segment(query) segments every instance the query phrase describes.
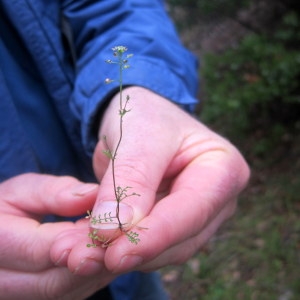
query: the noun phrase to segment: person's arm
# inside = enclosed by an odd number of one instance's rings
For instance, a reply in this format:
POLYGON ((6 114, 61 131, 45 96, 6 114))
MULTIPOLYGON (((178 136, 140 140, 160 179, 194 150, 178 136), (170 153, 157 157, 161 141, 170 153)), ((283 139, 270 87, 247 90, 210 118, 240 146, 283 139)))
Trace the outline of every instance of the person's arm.
POLYGON ((127 70, 123 80, 124 85, 139 86, 144 87, 180 105, 187 110, 192 110, 196 103, 196 96, 198 85, 198 77, 197 62, 194 56, 182 46, 173 25, 164 8, 164 2, 160 0, 146 0, 140 1, 132 0, 88 1, 81 0, 77 1, 64 1, 63 14, 71 26, 76 54, 77 73, 72 103, 73 110, 81 121, 83 140, 86 148, 91 154, 97 141, 97 130, 95 126, 99 112, 103 104, 110 100, 117 91, 118 83, 105 84, 105 78, 118 79, 118 70, 104 61, 112 57, 112 47, 123 45, 128 48, 128 53, 135 54, 131 60, 131 67, 127 70))

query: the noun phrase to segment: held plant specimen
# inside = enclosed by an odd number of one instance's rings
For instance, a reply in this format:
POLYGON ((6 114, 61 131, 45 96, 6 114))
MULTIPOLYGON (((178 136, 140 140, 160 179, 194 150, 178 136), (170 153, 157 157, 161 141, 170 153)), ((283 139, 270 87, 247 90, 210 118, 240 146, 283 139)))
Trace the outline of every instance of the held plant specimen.
POLYGON ((108 78, 104 81, 108 84, 114 81, 118 81, 119 85, 119 137, 115 149, 110 149, 107 142, 107 137, 103 136, 102 138, 106 148, 103 152, 111 161, 112 176, 114 195, 114 199, 116 202, 116 206, 115 211, 108 211, 96 216, 91 212, 89 210, 87 218, 90 219, 91 229, 89 236, 93 243, 86 245, 89 247, 96 247, 100 245, 105 248, 110 245, 114 238, 114 237, 107 238, 107 236, 99 234, 98 226, 101 225, 108 228, 117 228, 121 233, 125 234, 130 242, 136 244, 140 241, 138 233, 130 230, 131 224, 123 223, 120 216, 120 209, 121 201, 132 196, 141 196, 134 192, 131 192, 131 186, 119 186, 116 181, 115 170, 115 163, 119 149, 121 145, 123 137, 123 120, 126 114, 130 111, 127 106, 130 98, 127 94, 124 100, 123 93, 123 73, 125 69, 129 68, 128 60, 132 57, 132 54, 125 54, 127 48, 123 46, 117 46, 112 48, 114 59, 112 60, 106 60, 107 63, 117 65, 119 72, 119 78, 113 80, 108 78))

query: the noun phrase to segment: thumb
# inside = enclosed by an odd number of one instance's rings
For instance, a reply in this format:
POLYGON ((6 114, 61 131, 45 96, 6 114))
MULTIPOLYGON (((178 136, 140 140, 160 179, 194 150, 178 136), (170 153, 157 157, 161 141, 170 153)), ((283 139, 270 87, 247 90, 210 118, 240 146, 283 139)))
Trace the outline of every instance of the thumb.
MULTIPOLYGON (((110 161, 107 169, 101 180, 101 184, 98 191, 98 196, 92 214, 90 222, 92 228, 98 230, 98 235, 103 237, 105 241, 111 241, 115 239, 124 232, 129 230, 141 220, 144 216, 148 215, 155 202, 157 188, 159 183, 157 175, 154 175, 154 171, 140 155, 138 156, 133 147, 125 146, 118 152, 118 157, 114 162, 110 161)), ((103 143, 99 142, 94 156, 96 161, 98 156, 103 156, 103 143)))
POLYGON ((159 96, 142 89, 132 87, 125 90, 130 96, 130 102, 127 108, 129 112, 120 123, 119 105, 117 95, 111 102, 107 109, 101 125, 100 139, 94 153, 93 161, 95 172, 101 181, 98 195, 91 219, 91 227, 100 231, 98 235, 108 236, 106 240, 113 239, 121 234, 123 229, 128 230, 137 223, 150 212, 156 199, 156 193, 169 165, 172 158, 175 154, 178 137, 176 137, 178 133, 174 127, 170 130, 167 125, 161 128, 162 120, 167 120, 168 108, 157 109, 158 105, 154 104, 162 101, 159 96), (110 157, 104 156, 108 152, 110 157), (167 131, 166 135, 163 130, 167 131))

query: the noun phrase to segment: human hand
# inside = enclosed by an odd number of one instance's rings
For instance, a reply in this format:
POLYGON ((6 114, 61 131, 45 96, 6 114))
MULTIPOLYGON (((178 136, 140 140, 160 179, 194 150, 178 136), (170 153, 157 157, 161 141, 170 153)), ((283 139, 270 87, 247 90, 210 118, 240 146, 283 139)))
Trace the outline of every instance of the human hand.
POLYGON ((76 232, 77 237, 87 241, 87 223, 82 221, 76 222, 39 223, 45 214, 54 214, 64 216, 74 216, 82 214, 93 206, 99 185, 93 184, 84 184, 71 177, 60 177, 32 174, 24 174, 0 183, 0 241, 0 299, 29 299, 33 300, 52 299, 77 299, 81 300, 90 295, 114 278, 99 264, 103 258, 103 252, 98 251, 95 257, 83 253, 79 253, 73 248, 73 256, 69 254, 71 247, 76 248, 67 240, 60 243, 65 252, 54 252, 50 255, 50 249, 55 240, 67 233, 76 232), (91 276, 78 276, 85 275, 87 267, 91 276))
MULTIPOLYGON (((236 198, 248 181, 249 171, 247 164, 234 146, 173 104, 159 96, 143 88, 131 87, 123 91, 130 96, 130 105, 132 110, 124 118, 124 133, 122 143, 115 161, 116 167, 115 174, 117 186, 130 186, 142 197, 130 197, 123 200, 121 210, 122 222, 133 225, 141 240, 138 245, 130 244, 124 235, 120 235, 106 251, 104 259, 107 268, 117 273, 137 269, 146 271, 156 269, 166 265, 182 263, 188 259, 204 245, 224 221, 234 213, 236 205, 236 198)), ((101 181, 98 198, 93 210, 93 215, 103 214, 116 206, 113 195, 111 163, 103 153, 107 147, 101 138, 94 155, 94 166, 96 174, 101 181)), ((119 135, 118 96, 116 96, 109 105, 101 124, 100 137, 105 135, 110 149, 115 149, 119 135)), ((117 237, 117 229, 108 231, 112 239, 117 237)), ((103 235, 104 229, 99 234, 103 235)))

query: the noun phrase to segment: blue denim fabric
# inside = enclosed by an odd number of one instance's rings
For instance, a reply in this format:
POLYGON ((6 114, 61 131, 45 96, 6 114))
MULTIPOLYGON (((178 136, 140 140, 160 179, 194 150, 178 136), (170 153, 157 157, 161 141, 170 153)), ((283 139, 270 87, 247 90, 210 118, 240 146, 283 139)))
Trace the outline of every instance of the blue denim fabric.
POLYGON ((167 293, 164 289, 159 275, 157 272, 149 273, 133 272, 128 274, 122 275, 110 284, 110 290, 114 300, 165 300, 169 299, 167 293))

